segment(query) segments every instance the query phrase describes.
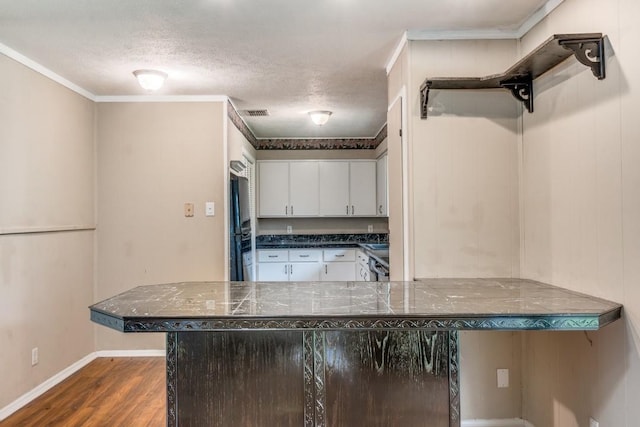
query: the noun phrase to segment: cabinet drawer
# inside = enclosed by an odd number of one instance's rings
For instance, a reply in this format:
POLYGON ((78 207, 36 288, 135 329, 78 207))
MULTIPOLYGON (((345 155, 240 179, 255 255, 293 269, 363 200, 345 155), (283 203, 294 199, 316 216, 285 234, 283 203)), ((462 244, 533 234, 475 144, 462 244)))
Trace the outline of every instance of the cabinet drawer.
POLYGON ((294 262, 316 262, 321 260, 322 256, 322 251, 315 249, 296 249, 294 250, 289 250, 289 261, 294 262))
POLYGON ((355 249, 328 249, 323 251, 323 259, 325 262, 348 261, 352 262, 355 261, 355 249))
POLYGON ((279 262, 288 261, 288 250, 258 250, 258 262, 279 262))

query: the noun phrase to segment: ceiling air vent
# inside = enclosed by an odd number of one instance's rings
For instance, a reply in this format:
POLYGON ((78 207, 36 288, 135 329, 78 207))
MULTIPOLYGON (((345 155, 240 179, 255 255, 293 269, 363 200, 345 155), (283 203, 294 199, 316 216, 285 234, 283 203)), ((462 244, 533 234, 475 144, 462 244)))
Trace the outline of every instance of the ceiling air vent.
POLYGON ((267 109, 254 109, 252 110, 243 110, 242 113, 243 116, 255 117, 259 117, 268 116, 270 115, 267 109))

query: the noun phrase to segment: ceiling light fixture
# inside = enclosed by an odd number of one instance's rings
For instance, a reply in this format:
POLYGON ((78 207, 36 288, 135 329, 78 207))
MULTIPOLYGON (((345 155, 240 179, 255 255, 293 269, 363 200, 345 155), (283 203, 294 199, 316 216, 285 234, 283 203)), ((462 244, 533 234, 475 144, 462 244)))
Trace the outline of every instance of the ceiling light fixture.
POLYGON ((319 126, 326 124, 333 112, 329 111, 312 111, 308 113, 314 123, 319 126))
POLYGON ((146 69, 142 69, 133 71, 134 76, 136 77, 141 87, 146 90, 152 92, 157 90, 161 87, 168 76, 167 73, 162 72, 162 71, 146 69))

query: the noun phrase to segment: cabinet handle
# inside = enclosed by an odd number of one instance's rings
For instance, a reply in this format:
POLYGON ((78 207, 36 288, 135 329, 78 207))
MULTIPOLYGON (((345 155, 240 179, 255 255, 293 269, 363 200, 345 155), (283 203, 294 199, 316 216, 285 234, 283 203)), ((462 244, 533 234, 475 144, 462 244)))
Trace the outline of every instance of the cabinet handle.
POLYGON ((328 274, 328 267, 326 263, 325 266, 325 274, 328 274))
POLYGON ((348 216, 349 212, 349 207, 350 206, 346 205, 346 213, 348 216))
POLYGON ((285 215, 288 215, 288 206, 285 206, 285 215))
POLYGON ((293 268, 292 270, 293 265, 291 263, 289 266, 289 274, 292 275, 293 273, 293 268))
POLYGON ((311 255, 305 254, 303 254, 298 256, 301 258, 307 258, 311 255))
POLYGON ((382 214, 382 208, 383 208, 381 204, 379 207, 379 214, 382 214))
POLYGON ((268 258, 276 258, 279 256, 277 255, 268 255, 268 258))
POLYGON ((284 273, 287 274, 288 274, 288 265, 285 264, 284 267, 284 273))
POLYGON ((352 205, 351 208, 351 214, 354 215, 354 205, 352 205))
POLYGON ((341 258, 345 256, 344 254, 336 254, 335 257, 337 258, 341 258))
POLYGON ((294 215, 294 208, 292 204, 291 209, 291 215, 294 215))

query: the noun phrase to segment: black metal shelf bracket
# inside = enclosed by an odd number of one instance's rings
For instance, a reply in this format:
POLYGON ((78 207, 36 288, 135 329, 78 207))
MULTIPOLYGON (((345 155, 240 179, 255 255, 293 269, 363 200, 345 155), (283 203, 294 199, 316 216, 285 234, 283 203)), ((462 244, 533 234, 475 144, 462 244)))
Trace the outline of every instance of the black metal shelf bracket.
POLYGON ((602 38, 569 40, 560 40, 559 44, 566 49, 572 51, 576 59, 585 66, 590 67, 594 76, 600 80, 606 78, 605 69, 604 38, 602 38))
POLYGON ((500 84, 503 88, 508 89, 517 100, 523 103, 529 113, 533 113, 534 108, 533 105, 533 85, 531 75, 516 77, 500 82, 500 84))
POLYGON ((420 88, 420 108, 421 118, 426 118, 428 113, 428 106, 429 94, 431 82, 427 80, 420 88))

